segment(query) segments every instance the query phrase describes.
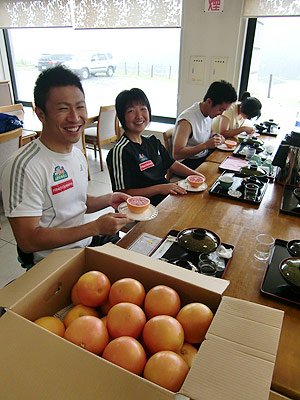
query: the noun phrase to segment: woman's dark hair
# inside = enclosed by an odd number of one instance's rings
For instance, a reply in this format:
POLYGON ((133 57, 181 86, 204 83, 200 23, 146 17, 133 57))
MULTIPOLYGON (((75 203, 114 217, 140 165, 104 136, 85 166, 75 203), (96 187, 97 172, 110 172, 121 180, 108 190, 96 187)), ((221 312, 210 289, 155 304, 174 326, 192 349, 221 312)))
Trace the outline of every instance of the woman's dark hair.
POLYGON ((209 97, 212 101, 212 105, 215 106, 224 103, 232 103, 236 101, 237 100, 237 96, 236 92, 234 88, 230 83, 223 80, 219 81, 217 81, 212 83, 208 89, 205 96, 203 100, 206 101, 209 97))
POLYGON ((116 112, 119 120, 124 130, 126 131, 125 114, 126 109, 134 105, 139 104, 144 105, 147 107, 149 114, 149 123, 151 120, 151 109, 149 101, 145 93, 141 89, 135 88, 130 89, 132 90, 125 90, 118 94, 115 102, 116 112))
POLYGON ((78 76, 68 69, 60 65, 51 69, 47 69, 40 74, 37 79, 35 83, 34 94, 34 101, 36 106, 46 113, 46 109, 45 105, 49 94, 50 89, 54 87, 75 86, 80 89, 84 96, 84 92, 80 80, 78 76))
POLYGON ((249 92, 244 92, 241 96, 240 101, 241 99, 241 112, 246 115, 249 119, 256 117, 259 118, 261 114, 261 110, 262 106, 261 102, 256 98, 255 97, 251 97, 249 92))

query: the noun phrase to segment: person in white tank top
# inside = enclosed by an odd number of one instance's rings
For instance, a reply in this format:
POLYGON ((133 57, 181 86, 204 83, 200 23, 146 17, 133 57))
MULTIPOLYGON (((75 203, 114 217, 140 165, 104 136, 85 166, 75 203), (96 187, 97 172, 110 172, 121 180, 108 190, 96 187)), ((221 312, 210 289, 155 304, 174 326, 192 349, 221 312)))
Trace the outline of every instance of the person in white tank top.
POLYGON ((202 102, 197 102, 187 109, 182 112, 177 118, 174 132, 173 145, 173 157, 194 170, 204 161, 210 152, 225 141, 224 137, 218 134, 213 136, 211 126, 213 118, 221 114, 230 107, 231 104, 236 101, 237 97, 236 91, 230 83, 223 81, 218 81, 211 84, 202 102))

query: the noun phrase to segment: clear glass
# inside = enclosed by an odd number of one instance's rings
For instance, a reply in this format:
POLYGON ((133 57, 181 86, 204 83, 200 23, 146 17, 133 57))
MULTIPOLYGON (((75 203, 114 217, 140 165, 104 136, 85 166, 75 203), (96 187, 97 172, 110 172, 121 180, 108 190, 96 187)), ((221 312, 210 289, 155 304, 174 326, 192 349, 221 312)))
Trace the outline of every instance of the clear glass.
POLYGON ((103 29, 75 30, 71 28, 28 28, 24 29, 9 29, 17 89, 17 97, 19 101, 33 102, 33 90, 35 81, 42 67, 38 62, 42 57, 51 56, 52 66, 57 62, 64 62, 64 57, 72 55, 80 55, 84 52, 98 55, 99 62, 103 61, 103 54, 112 59, 116 69, 112 76, 106 76, 112 74, 105 69, 102 73, 90 74, 83 74, 84 64, 80 65, 78 71, 83 77, 82 82, 85 92, 89 117, 98 114, 100 106, 114 104, 116 96, 123 90, 137 87, 144 90, 150 102, 152 115, 171 117, 177 117, 177 99, 180 41, 180 28, 122 29, 103 29))
POLYGON ((258 18, 257 22, 254 42, 247 90, 261 101, 262 105, 262 116, 254 123, 258 123, 273 119, 280 127, 278 133, 282 135, 293 130, 294 128, 297 111, 299 110, 300 74, 300 52, 296 50, 299 48, 299 17, 266 17, 264 18, 258 18))
POLYGON ((268 260, 271 254, 274 244, 275 240, 271 235, 265 234, 260 234, 256 236, 256 244, 254 257, 260 261, 264 261, 268 260))
POLYGON ((247 183, 245 186, 244 198, 247 200, 254 201, 256 200, 258 194, 259 188, 260 187, 256 184, 251 183, 247 183))

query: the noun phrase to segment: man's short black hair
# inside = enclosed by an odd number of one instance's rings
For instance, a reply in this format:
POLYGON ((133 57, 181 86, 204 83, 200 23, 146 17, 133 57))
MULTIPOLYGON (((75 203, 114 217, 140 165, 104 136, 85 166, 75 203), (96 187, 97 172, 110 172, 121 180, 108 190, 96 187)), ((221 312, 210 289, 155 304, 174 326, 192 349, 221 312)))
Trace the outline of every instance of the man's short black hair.
POLYGON ((147 107, 149 114, 149 123, 151 120, 151 109, 149 101, 145 93, 141 89, 135 88, 130 89, 132 90, 125 90, 118 94, 115 102, 116 112, 119 120, 124 130, 126 131, 125 114, 126 109, 134 105, 139 104, 144 105, 147 107))
POLYGON ((46 109, 45 105, 51 88, 56 87, 71 86, 75 86, 80 89, 84 96, 84 91, 78 76, 68 69, 61 65, 53 68, 47 69, 40 74, 37 79, 35 83, 34 92, 34 98, 35 106, 41 109, 46 114, 46 109))
POLYGON ((236 101, 237 99, 237 95, 236 91, 232 85, 228 82, 221 80, 222 81, 217 81, 212 83, 208 89, 203 101, 206 101, 209 97, 212 101, 213 106, 215 106, 224 103, 232 103, 236 101))

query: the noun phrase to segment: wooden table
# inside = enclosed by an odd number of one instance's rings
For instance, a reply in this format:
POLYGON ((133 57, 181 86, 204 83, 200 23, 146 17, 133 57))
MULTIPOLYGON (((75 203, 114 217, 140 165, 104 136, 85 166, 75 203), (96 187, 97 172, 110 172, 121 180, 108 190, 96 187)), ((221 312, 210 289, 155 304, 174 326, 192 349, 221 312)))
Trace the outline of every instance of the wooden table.
MULTIPOLYGON (((299 238, 300 232, 300 222, 299 218, 279 213, 283 187, 274 183, 269 185, 261 204, 257 206, 231 199, 222 198, 209 195, 208 191, 197 193, 190 192, 185 196, 169 196, 158 205, 159 214, 157 218, 151 221, 138 223, 118 244, 126 249, 143 231, 162 238, 172 229, 180 230, 191 227, 201 227, 212 230, 219 235, 222 241, 235 246, 233 257, 224 277, 231 282, 224 295, 243 299, 275 308, 285 311, 285 315, 272 382, 272 390, 294 399, 300 399, 300 316, 299 307, 290 303, 280 302, 273 298, 263 297, 260 293, 260 287, 266 266, 266 262, 257 261, 254 257, 255 238, 258 233, 269 233, 275 238, 286 240, 299 238)), ((207 177, 206 181, 209 187, 213 184, 219 175, 217 162, 206 161, 197 169, 207 177)))

